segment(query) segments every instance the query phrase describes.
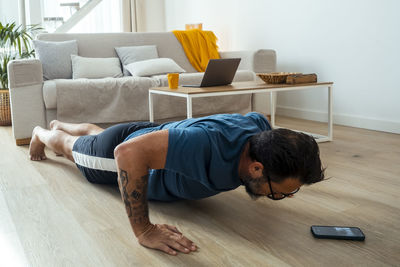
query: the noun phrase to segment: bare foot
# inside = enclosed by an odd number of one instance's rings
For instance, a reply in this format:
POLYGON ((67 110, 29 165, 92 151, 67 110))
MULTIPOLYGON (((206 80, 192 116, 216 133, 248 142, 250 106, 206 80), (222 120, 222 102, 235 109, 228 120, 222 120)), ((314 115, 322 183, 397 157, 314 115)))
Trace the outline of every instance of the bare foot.
POLYGON ((44 151, 45 146, 39 139, 37 135, 37 132, 40 131, 41 127, 37 126, 36 126, 33 131, 29 149, 29 155, 31 160, 36 161, 44 160, 47 158, 44 151))
MULTIPOLYGON (((50 130, 63 130, 58 126, 60 126, 60 122, 57 120, 52 120, 49 125, 50 126, 50 130)), ((59 154, 55 152, 54 152, 56 156, 62 157, 63 155, 64 154, 59 154)))

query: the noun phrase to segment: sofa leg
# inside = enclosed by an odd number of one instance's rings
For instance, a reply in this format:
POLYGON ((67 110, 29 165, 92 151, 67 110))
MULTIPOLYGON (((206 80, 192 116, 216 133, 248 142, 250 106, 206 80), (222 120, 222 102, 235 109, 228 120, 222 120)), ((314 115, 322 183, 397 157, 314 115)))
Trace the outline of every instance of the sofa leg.
POLYGON ((17 146, 28 145, 30 144, 31 138, 25 138, 23 139, 16 139, 16 144, 17 146))

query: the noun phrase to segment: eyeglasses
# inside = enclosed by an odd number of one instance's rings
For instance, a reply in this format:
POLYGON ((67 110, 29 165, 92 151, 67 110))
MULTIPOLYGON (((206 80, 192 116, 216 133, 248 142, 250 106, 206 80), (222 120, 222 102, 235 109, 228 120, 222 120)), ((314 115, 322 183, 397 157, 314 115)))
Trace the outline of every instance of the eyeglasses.
POLYGON ((272 186, 271 183, 270 178, 271 177, 267 176, 267 180, 269 185, 270 190, 270 194, 267 194, 267 197, 274 200, 279 200, 283 199, 287 197, 289 197, 296 193, 300 190, 300 187, 296 189, 292 192, 287 194, 283 193, 277 193, 273 192, 272 186))

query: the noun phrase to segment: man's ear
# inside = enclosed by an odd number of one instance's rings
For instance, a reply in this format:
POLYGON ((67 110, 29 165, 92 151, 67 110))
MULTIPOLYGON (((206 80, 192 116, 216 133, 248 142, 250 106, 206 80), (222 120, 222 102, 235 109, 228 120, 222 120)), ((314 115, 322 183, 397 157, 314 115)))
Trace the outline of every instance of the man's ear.
POLYGON ((249 168, 249 172, 252 178, 257 178, 263 176, 263 171, 264 167, 263 167, 262 163, 261 163, 257 161, 254 161, 250 163, 249 168))

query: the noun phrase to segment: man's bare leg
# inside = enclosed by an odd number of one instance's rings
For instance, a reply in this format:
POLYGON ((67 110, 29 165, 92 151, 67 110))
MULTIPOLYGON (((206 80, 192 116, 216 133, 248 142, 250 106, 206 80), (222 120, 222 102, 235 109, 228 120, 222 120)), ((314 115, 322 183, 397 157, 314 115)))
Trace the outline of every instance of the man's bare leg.
POLYGON ((79 137, 77 136, 73 136, 63 131, 57 130, 50 130, 44 129, 39 126, 36 126, 33 131, 29 149, 29 155, 31 160, 37 161, 46 159, 46 156, 44 150, 46 146, 52 150, 57 154, 61 154, 70 160, 74 162, 72 155, 72 149, 75 142, 79 137))
POLYGON ((53 130, 60 130, 65 132, 71 135, 75 136, 92 135, 96 135, 104 131, 104 129, 96 125, 88 123, 78 123, 80 124, 67 123, 56 120, 54 120, 50 122, 50 129, 53 130))

